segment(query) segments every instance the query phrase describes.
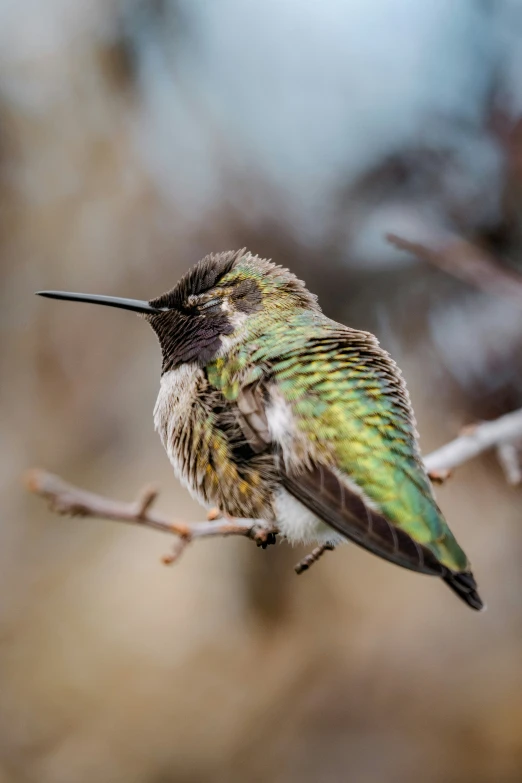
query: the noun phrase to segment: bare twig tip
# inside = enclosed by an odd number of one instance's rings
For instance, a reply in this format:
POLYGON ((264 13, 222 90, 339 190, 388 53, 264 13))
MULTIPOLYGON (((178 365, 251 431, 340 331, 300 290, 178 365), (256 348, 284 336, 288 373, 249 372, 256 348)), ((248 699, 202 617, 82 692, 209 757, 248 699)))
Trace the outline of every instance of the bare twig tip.
POLYGON ((137 511, 137 516, 140 518, 144 518, 157 498, 159 493, 159 488, 153 484, 144 488, 140 494, 136 503, 137 511))
POLYGON ((181 555, 188 544, 190 540, 186 538, 179 538, 175 543, 170 553, 163 556, 161 560, 164 565, 171 565, 178 560, 181 555))
POLYGON ((438 470, 432 470, 427 473, 432 483, 437 484, 443 484, 451 475, 451 471, 447 469, 442 469, 438 470))
POLYGON ((32 493, 37 493, 40 491, 42 484, 42 477, 44 474, 42 470, 35 468, 34 469, 30 469, 25 472, 22 477, 23 482, 28 491, 32 493))
POLYGON ((333 551, 336 546, 330 543, 325 543, 315 548, 294 567, 296 574, 299 575, 306 571, 315 563, 319 560, 326 551, 333 551))

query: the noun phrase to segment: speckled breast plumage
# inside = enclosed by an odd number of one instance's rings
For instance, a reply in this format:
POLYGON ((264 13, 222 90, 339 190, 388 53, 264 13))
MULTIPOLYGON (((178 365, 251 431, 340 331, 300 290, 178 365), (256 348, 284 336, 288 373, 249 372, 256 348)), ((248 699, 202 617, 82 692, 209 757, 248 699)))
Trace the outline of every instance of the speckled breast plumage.
POLYGON ((222 393, 210 385, 203 369, 193 363, 168 372, 163 375, 154 414, 155 425, 177 476, 194 498, 206 506, 216 506, 224 512, 237 517, 274 521, 273 492, 277 484, 273 455, 269 453, 256 454, 248 445, 238 420, 238 411, 226 401, 222 393))

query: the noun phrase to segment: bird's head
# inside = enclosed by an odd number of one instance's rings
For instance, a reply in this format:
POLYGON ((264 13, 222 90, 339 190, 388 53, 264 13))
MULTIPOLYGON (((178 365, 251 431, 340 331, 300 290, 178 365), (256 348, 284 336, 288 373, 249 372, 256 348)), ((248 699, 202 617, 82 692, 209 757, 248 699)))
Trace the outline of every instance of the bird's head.
POLYGON ((301 308, 319 311, 316 297, 288 270, 243 250, 207 255, 184 275, 174 288, 149 302, 102 296, 50 291, 39 292, 41 296, 100 304, 132 310, 143 315, 158 336, 163 354, 163 373, 185 363, 196 362, 203 366, 242 339, 247 332, 260 333, 269 325, 271 319, 285 319, 293 310, 301 308))

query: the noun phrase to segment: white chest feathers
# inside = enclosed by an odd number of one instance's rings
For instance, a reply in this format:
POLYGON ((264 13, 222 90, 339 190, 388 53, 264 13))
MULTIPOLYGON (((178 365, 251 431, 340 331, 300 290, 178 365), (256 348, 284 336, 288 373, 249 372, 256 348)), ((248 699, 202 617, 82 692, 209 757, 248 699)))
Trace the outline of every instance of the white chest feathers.
POLYGON ((187 457, 180 445, 184 442, 183 435, 185 429, 190 426, 190 413, 193 402, 196 398, 198 387, 204 380, 203 374, 200 368, 194 364, 185 364, 162 375, 159 392, 154 410, 154 424, 177 477, 183 485, 187 487, 191 493, 197 500, 202 501, 200 494, 187 478, 187 457))
POLYGON ((162 438, 178 427, 181 420, 185 417, 191 402, 194 398, 196 390, 203 377, 200 369, 194 364, 183 364, 179 368, 167 372, 161 376, 160 388, 154 411, 154 419, 155 427, 162 438))

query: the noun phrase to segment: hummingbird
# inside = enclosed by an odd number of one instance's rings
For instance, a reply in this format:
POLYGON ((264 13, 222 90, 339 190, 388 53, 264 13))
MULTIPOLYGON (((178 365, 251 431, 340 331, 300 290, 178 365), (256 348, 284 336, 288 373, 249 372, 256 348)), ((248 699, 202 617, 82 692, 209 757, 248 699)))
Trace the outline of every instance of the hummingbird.
POLYGON ((140 313, 157 335, 163 353, 160 386, 153 421, 178 479, 200 503, 232 517, 246 519, 277 528, 290 543, 326 544, 332 547, 347 540, 396 565, 424 574, 440 577, 472 609, 484 608, 467 557, 453 535, 438 506, 420 454, 416 424, 410 398, 400 370, 373 334, 347 327, 324 316, 317 299, 292 272, 244 249, 208 255, 187 272, 173 289, 150 301, 52 291, 37 292, 42 296, 116 307, 140 313))

